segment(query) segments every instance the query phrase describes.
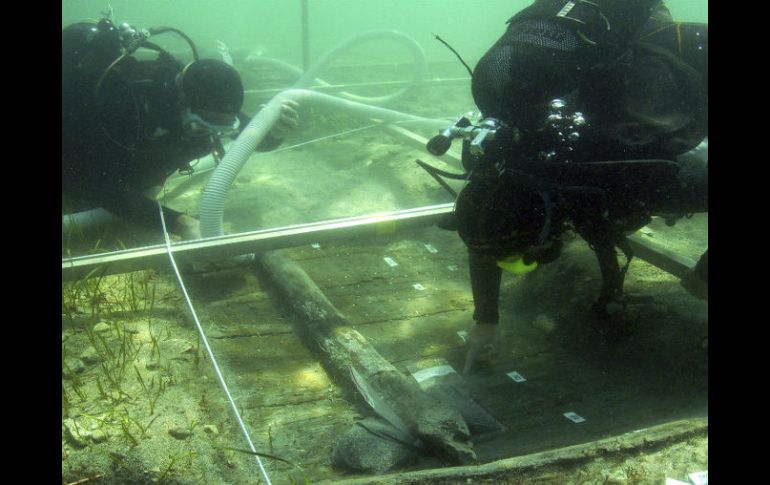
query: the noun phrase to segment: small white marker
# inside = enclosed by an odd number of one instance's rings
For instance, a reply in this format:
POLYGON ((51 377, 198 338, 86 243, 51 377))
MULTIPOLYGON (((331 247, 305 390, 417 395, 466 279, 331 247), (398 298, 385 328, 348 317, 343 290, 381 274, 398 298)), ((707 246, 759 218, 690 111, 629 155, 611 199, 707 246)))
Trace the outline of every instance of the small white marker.
POLYGON ((447 365, 441 365, 421 370, 416 372, 411 375, 416 379, 418 383, 430 378, 441 376, 456 372, 451 366, 447 365))
POLYGON ((576 423, 581 423, 585 421, 586 421, 586 419, 573 412, 566 412, 568 413, 563 413, 564 416, 572 421, 576 423))
POLYGON ((438 251, 433 245, 429 244, 424 244, 425 247, 428 252, 434 254, 438 252, 438 251))
POLYGON ((461 330, 462 331, 458 331, 457 334, 463 341, 464 342, 466 341, 468 333, 467 331, 461 330))
POLYGON ((320 244, 318 243, 314 243, 310 245, 312 246, 311 247, 318 250, 319 248, 320 250, 320 244))
POLYGON ((384 261, 391 267, 399 266, 397 265, 399 264, 392 259, 393 258, 388 257, 383 257, 384 261))
POLYGON ((523 382, 527 380, 522 375, 515 371, 513 371, 506 374, 508 376, 513 380, 516 382, 523 382))
POLYGON ((456 271, 458 270, 458 266, 456 265, 450 265, 446 268, 450 271, 456 271))
POLYGON ((413 287, 417 290, 422 291, 426 289, 424 286, 418 283, 414 284, 413 283, 413 287))

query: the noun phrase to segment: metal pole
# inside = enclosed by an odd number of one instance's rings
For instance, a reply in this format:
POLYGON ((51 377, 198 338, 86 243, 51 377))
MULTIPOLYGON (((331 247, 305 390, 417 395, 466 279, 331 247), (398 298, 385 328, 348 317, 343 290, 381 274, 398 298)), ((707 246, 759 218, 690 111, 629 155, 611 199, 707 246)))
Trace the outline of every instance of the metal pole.
MULTIPOLYGON (((390 236, 402 229, 431 226, 453 210, 453 202, 436 205, 298 225, 220 236, 198 240, 177 242, 172 245, 175 258, 180 263, 223 260, 230 257, 281 248, 294 247, 317 242, 324 242, 368 236, 390 236)), ((110 253, 75 257, 62 259, 62 281, 72 281, 90 274, 98 270, 100 275, 122 273, 152 268, 165 268, 168 263, 167 248, 163 245, 154 245, 141 248, 116 251, 110 253)))
POLYGON ((302 63, 303 71, 307 71, 309 67, 310 63, 309 40, 309 25, 308 4, 308 0, 301 0, 302 33, 302 63))

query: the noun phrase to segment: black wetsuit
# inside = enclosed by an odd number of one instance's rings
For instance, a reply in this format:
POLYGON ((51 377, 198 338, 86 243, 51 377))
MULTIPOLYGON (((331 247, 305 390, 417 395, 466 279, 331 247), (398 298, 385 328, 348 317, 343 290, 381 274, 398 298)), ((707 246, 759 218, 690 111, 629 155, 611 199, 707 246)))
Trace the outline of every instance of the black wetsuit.
MULTIPOLYGON (((589 168, 584 162, 659 159, 671 160, 694 147, 708 135, 708 107, 707 26, 700 26, 696 48, 707 52, 686 52, 693 42, 683 42, 682 33, 694 25, 676 24, 663 4, 657 5, 634 28, 635 32, 622 49, 613 53, 612 63, 600 44, 597 49, 587 48, 580 36, 592 32, 587 28, 577 35, 575 26, 552 17, 567 2, 538 0, 511 19, 507 31, 476 65, 473 77, 473 95, 484 116, 496 118, 521 130, 518 142, 486 149, 485 160, 471 160, 467 149, 463 152, 465 168, 474 170, 456 205, 459 233, 469 247, 471 281, 475 305, 474 320, 483 323, 497 323, 501 271, 495 260, 541 244, 545 263, 559 255, 561 225, 568 220, 593 247, 598 255, 605 283, 604 304, 622 284, 622 275, 617 265, 615 247, 625 232, 642 226, 651 214, 705 212, 708 204, 708 166, 684 167, 662 164, 619 163, 602 168, 589 168), (566 163, 545 163, 538 156, 550 148, 540 129, 548 113, 548 102, 559 97, 583 113, 589 124, 570 148, 566 163), (580 186, 574 191, 563 190, 567 186, 580 186)), ((644 0, 628 0, 629 11, 644 7, 644 0)), ((622 30, 621 16, 609 17, 615 31, 622 30)), ((623 2, 601 2, 604 6, 623 8, 623 2)))
MULTIPOLYGON (((165 179, 177 170, 188 168, 190 162, 210 154, 221 147, 221 143, 209 135, 195 137, 185 136, 182 125, 182 104, 175 78, 184 66, 168 54, 160 52, 154 60, 141 60, 128 56, 111 69, 97 90, 97 83, 107 67, 121 55, 120 44, 111 33, 99 33, 93 23, 77 23, 62 30, 62 190, 64 199, 79 209, 101 207, 129 221, 150 227, 159 227, 157 204, 143 194, 146 190, 164 183, 165 179)), ((274 149, 282 141, 268 136, 257 150, 264 151, 274 149)), ((164 207, 166 221, 174 221, 181 213, 164 207)), ((248 124, 250 118, 240 113, 241 130, 248 124)))

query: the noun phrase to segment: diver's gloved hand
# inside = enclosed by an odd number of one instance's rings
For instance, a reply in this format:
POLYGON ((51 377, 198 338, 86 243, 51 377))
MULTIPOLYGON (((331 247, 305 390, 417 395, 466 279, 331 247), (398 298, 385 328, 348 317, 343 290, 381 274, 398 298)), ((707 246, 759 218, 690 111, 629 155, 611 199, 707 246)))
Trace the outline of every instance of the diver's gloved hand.
POLYGON ((299 106, 296 101, 286 100, 281 104, 281 113, 280 117, 270 132, 271 137, 283 140, 291 132, 296 129, 299 123, 299 115, 297 111, 299 106))
POLYGON ((471 330, 466 341, 467 351, 463 374, 467 375, 471 370, 475 362, 493 363, 497 356, 499 336, 498 333, 498 325, 494 324, 490 324, 476 323, 471 330))

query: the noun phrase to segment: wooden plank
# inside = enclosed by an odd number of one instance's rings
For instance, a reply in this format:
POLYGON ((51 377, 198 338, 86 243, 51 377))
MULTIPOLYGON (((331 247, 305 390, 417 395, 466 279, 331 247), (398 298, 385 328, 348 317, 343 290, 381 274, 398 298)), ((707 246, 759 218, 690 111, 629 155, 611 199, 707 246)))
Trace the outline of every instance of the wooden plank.
POLYGON ((364 337, 348 325, 346 320, 295 262, 279 250, 258 255, 257 260, 260 267, 275 283, 286 301, 301 320, 295 327, 301 337, 339 382, 350 382, 351 368, 355 368, 396 414, 403 420, 413 433, 425 442, 429 450, 433 450, 442 458, 455 462, 466 463, 476 458, 469 441, 470 435, 467 425, 457 411, 435 400, 423 392, 414 380, 410 380, 374 350, 364 337))
POLYGON ((556 467, 573 468, 579 467, 591 460, 623 460, 627 455, 661 447, 674 442, 683 442, 695 437, 706 436, 708 431, 708 420, 695 419, 677 421, 656 426, 582 444, 497 461, 476 466, 467 466, 404 472, 370 477, 362 477, 335 481, 334 485, 405 485, 429 483, 473 483, 479 480, 485 482, 492 480, 496 483, 562 483, 557 475, 549 480, 541 476, 543 472, 556 467))
MULTIPOLYGON (((697 392, 686 387, 667 396, 658 384, 634 383, 628 378, 642 378, 647 371, 637 372, 668 353, 650 348, 666 341, 662 336, 621 344, 617 351, 633 361, 636 371, 594 368, 605 364, 586 360, 586 349, 595 347, 581 340, 570 343, 569 338, 580 338, 578 328, 585 324, 578 309, 583 298, 589 301, 600 279, 592 252, 581 242, 566 247, 562 259, 522 279, 505 274, 501 298, 503 352, 499 362, 482 373, 466 377, 472 397, 510 430, 493 441, 475 444, 476 451, 485 461, 598 438, 642 426, 654 419, 672 419, 692 415, 692 407, 682 407, 682 393, 697 392), (577 426, 562 416, 562 408, 585 414, 589 421, 577 426), (518 369, 528 380, 524 384, 515 383, 504 373, 518 369), (554 326, 537 323, 535 310, 551 317, 554 326), (653 352, 646 358, 635 354, 653 352)), ((291 250, 360 336, 385 359, 401 370, 411 358, 444 357, 456 368, 462 364, 465 348, 456 331, 471 327, 472 300, 468 281, 464 248, 454 233, 426 228, 397 240, 372 237, 357 244, 323 244, 317 249, 305 245, 291 250), (383 254, 391 254, 400 264, 393 269, 382 260, 383 254), (415 278, 423 280, 431 279, 425 290, 416 290, 412 285, 415 278), (436 255, 425 250, 425 242, 440 248, 436 255), (457 262, 454 272, 446 268, 457 262)), ((318 359, 288 333, 243 337, 244 346, 234 344, 238 339, 220 339, 233 345, 228 353, 237 355, 230 368, 240 372, 238 401, 261 430, 276 420, 289 419, 293 409, 308 416, 306 423, 322 426, 325 419, 342 424, 332 416, 322 417, 327 402, 337 400, 342 392, 331 382, 315 387, 302 379, 317 379, 318 359)), ((248 327, 248 319, 236 314, 251 311, 263 315, 275 314, 264 294, 251 298, 245 287, 234 292, 233 305, 223 302, 209 304, 210 314, 229 320, 233 330, 248 327)), ((631 291, 643 283, 662 296, 661 285, 648 270, 658 271, 643 263, 635 267, 626 281, 631 291)), ((650 313, 640 321, 656 321, 657 307, 638 307, 650 313)), ((672 374, 671 385, 688 386, 686 378, 672 374)), ((682 364, 660 362, 677 374, 682 364)), ((286 321, 272 327, 280 332, 286 329, 286 321)), ((356 412, 347 410, 350 421, 356 412)), ((269 325, 259 329, 270 332, 269 325)))
POLYGON ((683 277, 688 270, 694 267, 696 262, 689 258, 678 254, 675 252, 639 234, 634 234, 627 237, 636 256, 657 267, 679 278, 683 277))

